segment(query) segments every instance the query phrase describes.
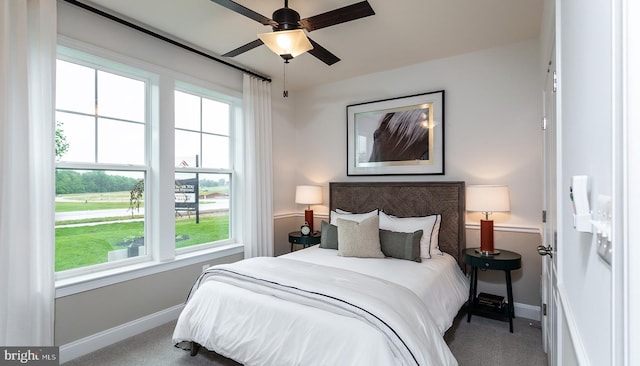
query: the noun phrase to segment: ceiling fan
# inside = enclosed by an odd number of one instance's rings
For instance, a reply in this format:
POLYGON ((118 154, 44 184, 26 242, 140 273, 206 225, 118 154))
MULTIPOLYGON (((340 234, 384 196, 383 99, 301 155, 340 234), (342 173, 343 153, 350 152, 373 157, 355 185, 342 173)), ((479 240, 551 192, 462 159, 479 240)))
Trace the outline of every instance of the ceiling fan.
MULTIPOLYGON (((308 32, 327 27, 374 15, 375 13, 370 5, 366 0, 307 18, 301 20, 298 12, 288 7, 288 0, 284 0, 284 7, 274 11, 271 19, 266 17, 233 1, 227 0, 210 0, 213 2, 265 25, 272 27, 273 33, 293 31, 304 29, 308 32)), ((312 48, 309 47, 301 52, 308 52, 328 65, 331 65, 341 60, 338 57, 308 37, 305 37, 312 48)), ((264 44, 263 40, 259 38, 224 54, 223 57, 233 57, 243 53, 264 44)), ((296 55, 290 54, 279 54, 287 62, 296 55)), ((274 49, 268 44, 269 48, 274 49)), ((258 35, 262 38, 263 35, 258 35)))

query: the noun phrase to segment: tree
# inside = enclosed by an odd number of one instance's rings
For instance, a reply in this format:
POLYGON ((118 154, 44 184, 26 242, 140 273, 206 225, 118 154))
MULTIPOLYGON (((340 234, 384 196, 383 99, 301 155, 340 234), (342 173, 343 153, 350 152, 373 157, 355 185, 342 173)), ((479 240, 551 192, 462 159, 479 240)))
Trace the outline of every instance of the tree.
POLYGON ((59 121, 56 121, 55 140, 55 155, 56 159, 60 159, 67 151, 69 147, 69 145, 64 134, 63 128, 63 123, 59 121))
POLYGON ((144 196, 144 179, 139 179, 134 185, 130 192, 130 209, 132 212, 132 218, 134 214, 134 209, 139 210, 139 208, 144 196))

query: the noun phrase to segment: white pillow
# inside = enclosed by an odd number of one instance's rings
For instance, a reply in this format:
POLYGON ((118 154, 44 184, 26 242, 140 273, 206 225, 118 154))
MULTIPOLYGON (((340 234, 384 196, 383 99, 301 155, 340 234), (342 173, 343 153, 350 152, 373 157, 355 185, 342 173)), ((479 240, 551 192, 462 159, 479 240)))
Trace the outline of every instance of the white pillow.
POLYGON ((437 255, 443 255, 438 246, 438 238, 441 215, 433 215, 421 217, 414 217, 400 218, 380 211, 379 216, 379 228, 385 230, 408 233, 412 233, 419 230, 423 230, 423 235, 420 241, 420 254, 421 258, 430 259, 432 254, 437 255))
POLYGON ((346 257, 375 258, 384 258, 385 256, 381 250, 378 225, 378 216, 376 215, 358 222, 339 218, 337 220, 338 242, 338 255, 346 257))
POLYGON ((342 210, 330 211, 330 224, 337 226, 337 219, 340 218, 353 221, 360 222, 368 218, 378 215, 378 208, 368 213, 356 214, 352 213, 342 210))

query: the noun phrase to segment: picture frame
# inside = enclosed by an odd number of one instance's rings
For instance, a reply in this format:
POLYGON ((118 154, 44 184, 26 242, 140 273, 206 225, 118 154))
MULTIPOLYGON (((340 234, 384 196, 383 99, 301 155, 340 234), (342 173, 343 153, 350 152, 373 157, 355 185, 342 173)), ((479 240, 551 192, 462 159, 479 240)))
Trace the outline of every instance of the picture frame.
POLYGON ((444 89, 420 94, 349 105, 347 107, 347 176, 372 175, 444 175, 445 159, 444 139, 445 113, 444 109, 445 97, 444 89))

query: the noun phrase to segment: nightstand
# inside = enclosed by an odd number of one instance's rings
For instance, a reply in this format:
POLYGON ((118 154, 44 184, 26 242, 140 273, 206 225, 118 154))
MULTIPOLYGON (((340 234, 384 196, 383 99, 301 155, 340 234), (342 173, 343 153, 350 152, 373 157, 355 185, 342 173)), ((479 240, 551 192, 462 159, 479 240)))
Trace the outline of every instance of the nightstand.
POLYGON ((469 295, 469 299, 467 305, 468 316, 466 321, 470 322, 472 314, 480 315, 503 320, 508 319, 510 332, 513 333, 513 318, 515 318, 512 289, 511 275, 511 271, 521 268, 521 255, 511 251, 500 249, 500 253, 495 255, 483 255, 475 251, 477 248, 467 248, 464 252, 464 262, 471 266, 471 275, 469 295), (504 310, 500 311, 480 304, 477 297, 477 272, 479 268, 486 270, 501 270, 505 272, 505 279, 507 290, 507 303, 504 310))
POLYGON ((302 245, 304 249, 309 246, 315 245, 321 243, 321 232, 315 232, 309 235, 305 236, 299 231, 289 232, 289 241, 291 244, 291 251, 292 253, 294 244, 302 245))

